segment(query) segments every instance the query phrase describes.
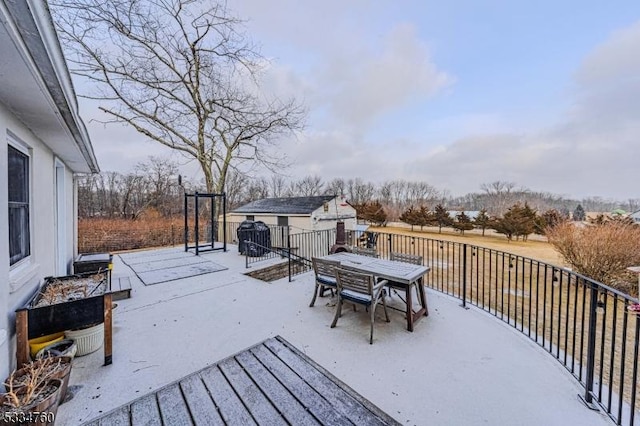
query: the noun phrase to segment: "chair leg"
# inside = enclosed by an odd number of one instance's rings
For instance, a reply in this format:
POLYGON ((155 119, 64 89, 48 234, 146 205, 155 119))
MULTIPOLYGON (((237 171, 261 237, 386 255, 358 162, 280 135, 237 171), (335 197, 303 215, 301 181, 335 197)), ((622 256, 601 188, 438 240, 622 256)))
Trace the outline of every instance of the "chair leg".
POLYGON ((342 299, 339 295, 338 307, 337 305, 336 313, 334 317, 334 319, 331 325, 331 328, 334 328, 336 325, 338 320, 341 315, 342 303, 342 299))
POLYGON ((309 306, 309 307, 313 307, 314 305, 319 291, 321 291, 319 284, 316 281, 313 297, 309 306))
POLYGON ((386 319, 386 322, 390 322, 390 320, 388 314, 386 303, 384 295, 382 297, 382 302, 385 315, 386 319))
POLYGON ((428 306, 426 296, 426 292, 424 286, 423 278, 421 278, 418 282, 421 298, 422 296, 422 303, 425 309, 425 316, 429 316, 428 306))
POLYGON ((370 344, 374 343, 373 342, 373 334, 375 315, 375 303, 371 306, 370 315, 370 344))

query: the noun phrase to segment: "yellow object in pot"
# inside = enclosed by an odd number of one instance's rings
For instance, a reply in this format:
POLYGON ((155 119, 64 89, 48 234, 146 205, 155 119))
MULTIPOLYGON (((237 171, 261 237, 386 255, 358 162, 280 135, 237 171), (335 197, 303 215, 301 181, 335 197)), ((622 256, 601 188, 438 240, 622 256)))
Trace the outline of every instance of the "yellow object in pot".
POLYGON ((29 344, 31 357, 35 359, 35 356, 37 353, 39 351, 50 344, 58 342, 64 339, 64 332, 56 333, 36 338, 29 340, 29 344))

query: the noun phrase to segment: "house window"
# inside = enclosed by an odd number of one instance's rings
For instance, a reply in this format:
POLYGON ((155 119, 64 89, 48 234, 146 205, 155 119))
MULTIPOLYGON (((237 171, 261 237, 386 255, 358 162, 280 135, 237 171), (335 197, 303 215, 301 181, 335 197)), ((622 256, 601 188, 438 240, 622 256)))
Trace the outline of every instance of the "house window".
POLYGON ((250 221, 254 221, 255 220, 255 216, 253 215, 246 215, 246 220, 250 221))
POLYGON ((277 216, 277 225, 285 227, 289 225, 288 220, 288 216, 277 216))
POLYGON ((25 153, 17 149, 12 146, 8 146, 8 196, 9 230, 9 243, 10 265, 13 265, 23 259, 30 255, 29 197, 29 156, 25 153))

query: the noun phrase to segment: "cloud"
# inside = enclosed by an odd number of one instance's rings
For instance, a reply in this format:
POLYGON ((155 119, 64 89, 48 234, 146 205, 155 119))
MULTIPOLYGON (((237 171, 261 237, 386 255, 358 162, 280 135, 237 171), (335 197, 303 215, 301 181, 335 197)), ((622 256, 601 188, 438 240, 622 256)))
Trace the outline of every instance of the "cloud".
POLYGON ((426 180, 439 187, 449 189, 458 194, 478 190, 481 183, 502 180, 513 181, 538 191, 549 191, 577 196, 586 196, 600 194, 621 199, 638 196, 638 169, 637 160, 640 156, 640 121, 637 116, 640 109, 640 40, 640 21, 630 27, 617 32, 591 51, 575 71, 569 98, 570 107, 555 124, 523 134, 509 133, 479 133, 416 155, 414 160, 407 161, 406 168, 414 171, 411 177, 426 180))
POLYGON ((333 61, 326 72, 326 77, 321 80, 323 86, 328 88, 329 100, 334 116, 339 119, 346 125, 357 127, 368 125, 382 114, 392 110, 430 97, 453 82, 453 78, 438 68, 431 59, 427 48, 417 35, 414 26, 402 24, 391 29, 376 50, 363 52, 358 56, 349 59, 347 64, 342 61, 333 61))
MULTIPOLYGON (((389 5, 358 0, 329 0, 318 2, 241 0, 233 4, 240 16, 249 17, 247 32, 264 43, 263 53, 271 59, 265 70, 264 89, 285 99, 295 97, 304 101, 310 111, 308 128, 296 138, 282 140, 279 147, 293 165, 285 173, 295 176, 318 174, 328 181, 335 177, 358 177, 376 182, 395 178, 420 179, 456 195, 479 190, 480 184, 497 180, 513 181, 536 190, 549 191, 575 196, 602 195, 624 199, 638 196, 638 159, 640 155, 640 57, 640 22, 615 32, 592 49, 577 66, 558 105, 569 105, 552 120, 532 129, 519 127, 527 119, 515 115, 528 109, 492 106, 490 111, 463 107, 464 95, 454 83, 468 74, 455 75, 455 69, 445 69, 436 60, 423 34, 413 24, 387 19, 389 5), (446 98, 449 92, 457 96, 453 102, 446 98), (431 122, 421 122, 423 113, 431 122), (442 113, 428 113, 441 107, 442 113)), ((92 132, 102 169, 110 169, 111 158, 117 166, 123 164, 122 153, 129 157, 146 154, 148 148, 135 149, 128 135, 113 137, 100 135, 92 132), (104 139, 108 147, 99 147, 104 139)))

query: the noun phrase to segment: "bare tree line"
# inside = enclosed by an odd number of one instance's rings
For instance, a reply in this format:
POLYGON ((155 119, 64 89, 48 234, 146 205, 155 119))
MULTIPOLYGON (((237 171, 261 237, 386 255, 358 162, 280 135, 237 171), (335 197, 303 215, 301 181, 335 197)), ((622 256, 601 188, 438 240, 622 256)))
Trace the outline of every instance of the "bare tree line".
MULTIPOLYGON (((389 221, 397 221, 402 213, 411 206, 432 208, 439 204, 450 210, 467 211, 478 211, 484 209, 490 216, 501 216, 516 203, 526 203, 537 211, 546 211, 554 209, 568 216, 579 204, 587 211, 608 212, 618 207, 632 212, 640 207, 640 199, 632 199, 622 202, 594 197, 579 200, 566 198, 555 194, 528 190, 510 182, 497 181, 480 185, 481 192, 467 194, 460 197, 453 197, 445 190, 441 190, 426 182, 397 179, 376 184, 359 178, 336 178, 326 181, 320 176, 312 175, 292 179, 275 173, 269 177, 252 177, 233 170, 228 176, 225 187, 228 209, 233 209, 243 204, 260 198, 330 195, 343 195, 352 205, 360 205, 378 200, 385 210, 389 221)), ((137 165, 133 171, 125 174, 110 172, 86 176, 79 180, 79 217, 117 217, 135 219, 145 210, 153 209, 165 216, 182 213, 184 192, 207 192, 207 184, 182 180, 182 187, 178 183, 178 165, 170 160, 151 157, 148 161, 137 165)))

